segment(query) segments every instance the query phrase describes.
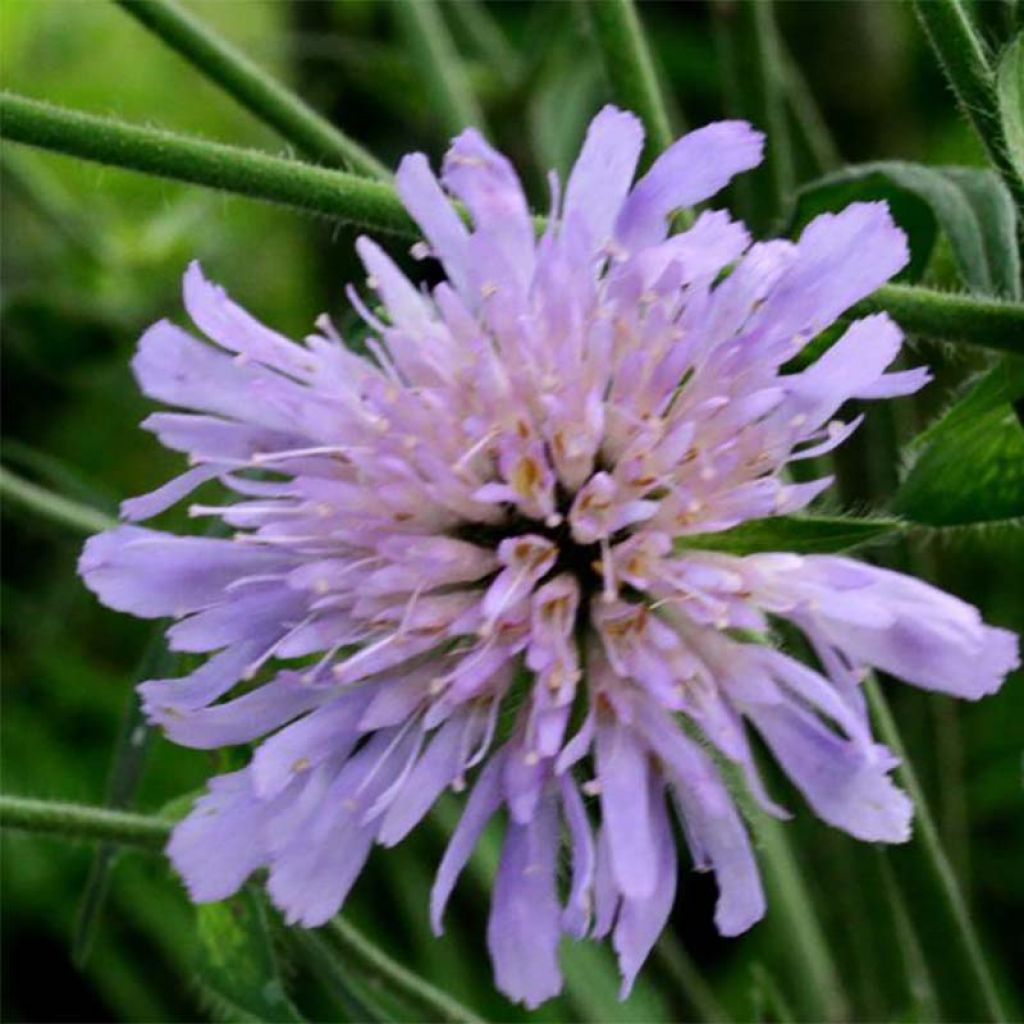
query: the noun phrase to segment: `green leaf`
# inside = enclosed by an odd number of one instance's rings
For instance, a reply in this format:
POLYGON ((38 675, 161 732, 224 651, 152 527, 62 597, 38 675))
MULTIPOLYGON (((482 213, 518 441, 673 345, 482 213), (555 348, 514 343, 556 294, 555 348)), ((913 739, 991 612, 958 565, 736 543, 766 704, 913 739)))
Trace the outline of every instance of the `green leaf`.
POLYGON ((249 888, 227 901, 197 906, 197 919, 200 953, 199 971, 200 981, 217 1010, 225 1017, 246 1021, 301 1022, 302 1018, 287 996, 280 974, 271 940, 265 911, 258 895, 249 888))
POLYGON ((1000 119, 1002 124, 1006 153, 1010 163, 1020 179, 1024 182, 1024 32, 1021 32, 1004 50, 998 65, 996 83, 1000 119))
POLYGON ((1024 517, 1024 431, 1013 404, 1024 402, 1024 360, 1007 357, 981 378, 940 418, 915 440, 910 452, 911 466, 893 500, 891 510, 911 521, 931 526, 953 526, 1004 521, 1024 517))
POLYGON ((1016 238, 1017 213, 1009 193, 994 171, 965 168, 934 168, 896 161, 882 161, 848 167, 821 178, 799 190, 791 224, 796 229, 820 213, 840 209, 852 201, 886 200, 897 223, 907 232, 911 253, 910 263, 903 276, 912 281, 924 274, 939 229, 948 237, 956 267, 963 282, 973 293, 1016 298, 1020 296, 1020 258, 1016 238))
POLYGON ((829 553, 844 550, 893 536, 905 527, 900 520, 892 518, 859 518, 836 516, 779 516, 749 521, 720 533, 687 535, 676 539, 676 549, 715 551, 736 555, 746 555, 760 552, 829 553))

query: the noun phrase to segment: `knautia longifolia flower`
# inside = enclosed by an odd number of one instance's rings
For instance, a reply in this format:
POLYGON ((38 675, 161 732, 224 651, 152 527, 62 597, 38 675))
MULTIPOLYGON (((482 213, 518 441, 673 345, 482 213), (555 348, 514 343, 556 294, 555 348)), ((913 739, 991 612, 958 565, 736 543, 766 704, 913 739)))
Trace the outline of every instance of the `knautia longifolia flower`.
POLYGON ((974 608, 919 581, 842 557, 763 553, 739 557, 700 549, 699 536, 805 508, 831 481, 789 482, 786 465, 836 448, 858 424, 833 419, 845 401, 907 395, 927 382, 925 369, 885 373, 901 348, 900 330, 883 314, 856 321, 809 369, 779 371, 811 339, 907 263, 907 245, 882 203, 857 204, 814 220, 796 241, 757 242, 723 212, 704 212, 688 230, 669 236, 671 213, 708 198, 761 159, 762 136, 742 122, 713 123, 682 138, 632 185, 643 135, 636 117, 608 107, 595 118, 563 193, 552 178, 552 214, 539 240, 513 168, 474 131, 462 133, 446 156, 440 185, 419 153, 402 161, 396 185, 447 279, 430 292, 414 287, 372 240, 356 243, 383 313, 351 296, 370 328, 365 359, 348 350, 327 320, 300 345, 258 323, 192 266, 185 277, 185 307, 212 345, 163 320, 144 333, 133 367, 145 395, 186 412, 157 412, 143 424, 193 467, 154 493, 125 502, 124 517, 143 521, 215 478, 238 500, 192 511, 221 517, 232 537, 180 537, 127 524, 90 540, 80 563, 86 582, 108 606, 144 617, 172 617, 170 647, 211 656, 189 676, 143 683, 144 709, 175 743, 204 749, 259 742, 246 769, 218 777, 175 832, 168 851, 196 901, 224 899, 260 868, 288 921, 315 927, 337 913, 374 844, 398 844, 449 787, 469 793, 430 896, 434 928, 486 822, 500 812, 507 824, 486 934, 499 988, 532 1007, 560 991, 559 938, 612 937, 627 992, 673 907, 678 859, 670 816, 677 815, 695 867, 713 869, 719 890, 715 922, 725 936, 745 931, 766 907, 747 832, 712 755, 733 764, 764 809, 782 815, 758 780, 748 734, 756 731, 819 817, 865 841, 905 841, 913 808, 889 778, 896 759, 873 740, 859 683, 869 665, 925 688, 972 699, 994 692, 1018 659, 1015 636, 983 624, 974 608), (775 619, 801 629, 817 657, 812 668, 764 642, 775 619), (465 203, 474 227, 465 227, 446 192, 465 203), (558 872, 561 843, 570 849, 568 878, 558 872))

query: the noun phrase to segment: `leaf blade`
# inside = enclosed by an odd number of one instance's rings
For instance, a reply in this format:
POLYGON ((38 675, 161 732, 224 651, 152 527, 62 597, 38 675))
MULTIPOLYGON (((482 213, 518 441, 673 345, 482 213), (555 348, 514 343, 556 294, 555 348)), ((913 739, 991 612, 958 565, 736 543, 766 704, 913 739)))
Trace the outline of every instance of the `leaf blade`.
POLYGON ((676 539, 677 550, 713 551, 742 556, 762 552, 777 551, 807 554, 841 551, 892 537, 904 529, 904 524, 896 518, 858 518, 838 516, 779 516, 749 521, 719 533, 686 535, 676 539))
POLYGON ((1024 431, 1013 407, 1024 400, 1024 360, 1007 357, 979 379, 933 424, 918 437, 910 451, 911 465, 891 503, 891 511, 917 524, 940 528, 1014 520, 1024 517, 1024 431))
POLYGON ((286 993, 271 940, 266 915, 259 896, 249 888, 226 901, 199 905, 197 909, 197 930, 201 953, 198 966, 201 982, 214 1001, 222 1004, 240 1018, 298 1024, 304 1020, 286 993))

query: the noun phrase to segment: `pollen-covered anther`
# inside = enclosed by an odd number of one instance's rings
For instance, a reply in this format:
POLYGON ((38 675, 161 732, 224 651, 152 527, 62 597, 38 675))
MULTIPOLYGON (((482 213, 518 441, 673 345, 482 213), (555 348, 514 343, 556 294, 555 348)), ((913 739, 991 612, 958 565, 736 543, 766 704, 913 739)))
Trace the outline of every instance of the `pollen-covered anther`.
POLYGON ((510 478, 509 483, 518 494, 525 498, 533 497, 543 480, 543 472, 535 457, 525 456, 517 461, 510 478))

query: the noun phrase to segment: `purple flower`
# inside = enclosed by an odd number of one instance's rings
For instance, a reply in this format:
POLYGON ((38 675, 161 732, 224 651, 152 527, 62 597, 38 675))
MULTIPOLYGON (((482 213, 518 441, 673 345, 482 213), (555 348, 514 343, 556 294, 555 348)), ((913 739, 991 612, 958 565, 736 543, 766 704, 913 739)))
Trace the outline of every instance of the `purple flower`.
POLYGON ((872 666, 919 686, 971 699, 994 692, 1018 660, 1015 636, 983 624, 974 608, 919 581, 841 557, 766 553, 741 557, 701 550, 699 536, 803 508, 831 482, 789 483, 786 463, 830 452, 858 425, 833 419, 846 401, 910 394, 928 380, 925 369, 886 373, 901 348, 900 330, 883 314, 856 320, 822 358, 800 373, 780 370, 808 341, 907 263, 906 241, 882 203, 862 203, 812 221, 797 242, 756 242, 723 211, 703 212, 689 230, 669 236, 670 214, 707 198, 761 159, 762 136, 740 121, 713 124, 684 136, 633 185, 643 134, 635 116, 608 107, 596 117, 563 193, 552 177, 552 215, 540 240, 513 168, 473 130, 454 141, 438 184, 422 154, 406 157, 397 174, 399 193, 427 237, 413 252, 438 258, 448 279, 430 292, 414 287, 372 240, 357 242, 382 314, 351 298, 370 327, 366 359, 349 352, 327 319, 300 345, 259 324, 192 265, 185 276, 185 307, 212 345, 163 320, 144 333, 133 367, 145 395, 184 411, 155 413, 144 422, 165 446, 188 454, 191 469, 153 493, 124 503, 126 520, 147 520, 214 478, 236 497, 223 507, 192 506, 193 515, 218 515, 233 532, 231 539, 181 537, 128 524, 90 540, 80 562, 85 581, 108 606, 148 618, 172 617, 171 648, 210 656, 190 676, 141 684, 145 712, 177 743, 203 749, 258 742, 247 768, 218 778, 175 832, 168 851, 197 902, 226 898, 258 868, 288 921, 316 927, 338 912, 374 843, 392 847, 417 825, 445 789, 470 789, 464 813, 441 862, 430 902, 434 929, 485 824, 499 812, 507 825, 486 935, 500 989, 531 1008, 560 991, 559 939, 611 936, 627 992, 672 909, 678 868, 671 817, 679 819, 695 866, 716 872, 718 930, 735 936, 761 918, 766 904, 747 832, 717 765, 730 761, 765 810, 784 817, 760 784, 748 737, 756 731, 819 817, 865 841, 906 841, 913 808, 889 778, 896 759, 873 739, 859 683, 872 666), (764 643, 774 619, 800 628, 817 656, 813 668, 764 643), (473 221, 467 229, 446 193, 461 199, 473 221), (568 878, 557 871, 562 843, 571 851, 568 878))

